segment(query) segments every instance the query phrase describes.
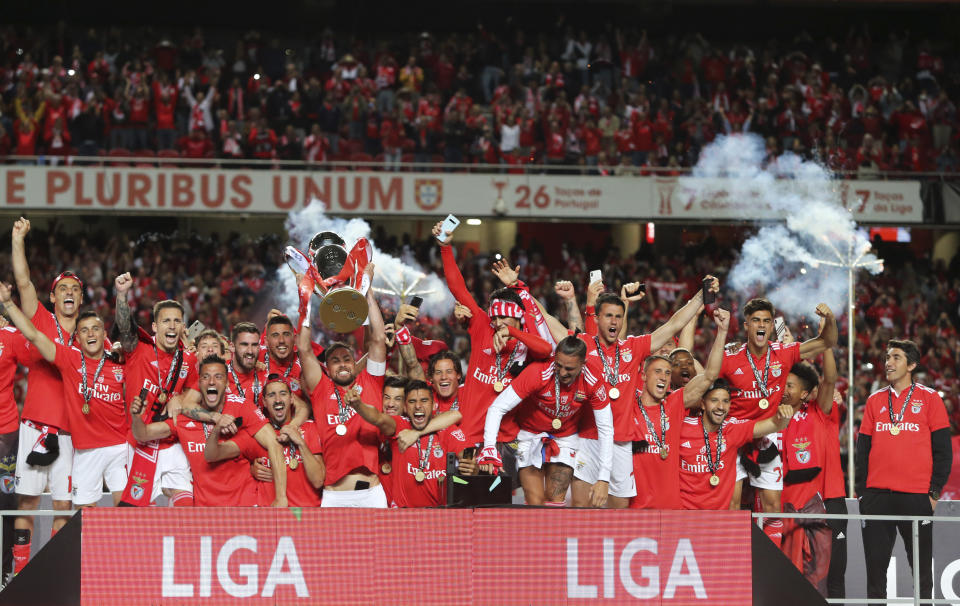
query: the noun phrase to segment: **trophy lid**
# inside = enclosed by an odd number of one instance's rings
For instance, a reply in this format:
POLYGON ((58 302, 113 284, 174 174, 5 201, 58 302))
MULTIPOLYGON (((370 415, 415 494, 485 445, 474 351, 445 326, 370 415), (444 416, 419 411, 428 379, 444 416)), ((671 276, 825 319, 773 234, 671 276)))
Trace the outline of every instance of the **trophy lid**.
POLYGON ((311 257, 313 257, 322 247, 330 245, 336 245, 345 248, 345 240, 333 231, 324 231, 316 234, 310 241, 308 250, 311 257))

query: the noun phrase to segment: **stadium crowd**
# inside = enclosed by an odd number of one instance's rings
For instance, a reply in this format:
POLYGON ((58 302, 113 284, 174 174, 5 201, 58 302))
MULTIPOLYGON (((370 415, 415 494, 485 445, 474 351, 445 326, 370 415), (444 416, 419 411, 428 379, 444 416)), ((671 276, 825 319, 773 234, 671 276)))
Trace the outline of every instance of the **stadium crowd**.
POLYGON ((866 26, 853 27, 845 38, 817 40, 805 32, 791 40, 719 42, 699 34, 678 35, 614 28, 586 32, 564 21, 538 32, 508 25, 500 29, 482 27, 467 33, 425 33, 361 38, 325 29, 313 39, 290 39, 259 31, 208 33, 201 29, 168 33, 129 27, 75 28, 63 23, 48 28, 0 28, 0 154, 55 159, 106 155, 121 165, 126 157, 257 159, 274 166, 284 160, 379 162, 390 168, 400 161, 503 164, 506 171, 524 164, 571 166, 600 174, 674 173, 695 165, 700 149, 719 134, 750 131, 764 136, 770 161, 787 152, 817 158, 834 169, 869 175, 881 171, 956 171, 958 167, 955 56, 949 43, 911 37, 908 31, 873 37, 866 26))
MULTIPOLYGON (((825 304, 817 305, 818 327, 794 318, 783 333, 774 326, 775 308, 758 293, 735 293, 720 285, 733 256, 692 248, 673 258, 566 250, 549 264, 535 242, 507 252, 509 261, 486 254, 457 256, 439 222, 428 242, 380 240, 383 248, 416 258, 442 275, 458 303, 452 318, 428 319, 408 302, 384 318, 372 289, 364 297, 370 326, 343 342, 320 326, 310 301, 312 273, 301 277, 299 318, 264 308, 280 247, 279 239, 207 241, 194 237, 112 237, 106 246, 84 246, 87 236, 34 232, 22 218, 13 225, 9 261, 16 288, 0 283, 0 302, 12 325, 0 331, 5 403, 0 458, 15 458, 19 508, 34 509, 43 490, 51 490, 55 509, 95 506, 106 484, 115 505, 146 506, 164 494, 173 506, 304 506, 418 507, 443 505, 448 453, 455 453, 459 475, 509 477, 530 505, 596 507, 724 509, 746 502, 767 512, 846 511, 840 432, 844 419, 844 357, 833 355, 840 336, 837 319, 825 304), (29 369, 22 407, 11 388, 18 366, 29 369)), ((957 272, 913 260, 894 265, 860 290, 855 421, 862 419, 857 445, 857 493, 869 513, 925 514, 933 510, 950 470, 950 434, 957 428, 957 272), (886 469, 902 447, 922 454, 917 464, 893 477, 886 469), (909 388, 898 416, 892 402, 909 388)), ((846 525, 793 526, 789 521, 766 519, 763 528, 825 595, 842 593, 846 525)), ((887 525, 865 527, 870 591, 877 593, 890 551, 887 525)), ((17 518, 13 556, 18 571, 29 559, 32 520, 17 518)), ((376 270, 353 248, 339 277, 321 275, 334 287, 348 274, 370 278, 376 270)), ((930 527, 920 532, 921 557, 930 559, 930 527)), ((929 570, 921 573, 921 590, 928 593, 929 570)))

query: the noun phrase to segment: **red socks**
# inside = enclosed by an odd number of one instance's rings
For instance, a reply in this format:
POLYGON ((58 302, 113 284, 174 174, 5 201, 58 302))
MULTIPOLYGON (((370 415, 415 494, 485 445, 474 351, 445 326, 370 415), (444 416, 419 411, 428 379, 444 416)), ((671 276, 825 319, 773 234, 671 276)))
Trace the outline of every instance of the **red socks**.
POLYGON ((175 507, 194 507, 194 496, 192 492, 181 492, 170 498, 170 506, 175 507))
POLYGON ((773 519, 765 518, 763 526, 763 531, 779 549, 781 546, 783 527, 783 521, 779 519, 773 519))
POLYGON ((31 548, 31 531, 24 529, 16 529, 14 532, 14 543, 12 551, 14 562, 14 567, 13 574, 16 575, 26 566, 30 558, 31 548))

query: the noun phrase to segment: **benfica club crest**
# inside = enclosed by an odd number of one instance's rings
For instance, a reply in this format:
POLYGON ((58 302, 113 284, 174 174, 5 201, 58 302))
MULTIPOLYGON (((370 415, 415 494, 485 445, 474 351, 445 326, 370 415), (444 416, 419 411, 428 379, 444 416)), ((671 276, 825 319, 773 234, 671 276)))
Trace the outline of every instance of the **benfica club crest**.
POLYGON ((632 352, 629 350, 625 350, 621 352, 621 358, 624 362, 629 363, 632 359, 632 352))
POLYGON ((300 385, 298 381, 296 379, 292 379, 291 381, 290 379, 290 386, 291 390, 295 392, 300 390, 300 385))
POLYGON ((436 458, 442 458, 444 454, 443 449, 439 446, 435 446, 433 449, 433 456, 436 458))
POLYGON ((132 477, 134 484, 130 489, 130 495, 134 500, 139 501, 144 495, 145 491, 143 485, 146 483, 147 479, 139 474, 132 477))
POLYGON ((771 367, 771 372, 772 376, 776 378, 780 377, 782 373, 781 366, 779 363, 777 364, 772 364, 771 367))
POLYGON ((117 382, 123 382, 123 368, 113 368, 113 373, 114 377, 117 382))
POLYGON ((795 457, 799 464, 804 465, 810 461, 811 455, 808 449, 810 442, 797 442, 793 443, 793 446, 796 450, 795 457))
POLYGON ((420 209, 426 211, 430 211, 439 207, 442 203, 443 187, 443 181, 440 179, 429 179, 417 178, 414 183, 414 196, 415 202, 420 209))
POLYGON ((913 401, 915 402, 911 402, 911 411, 915 414, 917 414, 921 412, 922 408, 922 401, 913 401))

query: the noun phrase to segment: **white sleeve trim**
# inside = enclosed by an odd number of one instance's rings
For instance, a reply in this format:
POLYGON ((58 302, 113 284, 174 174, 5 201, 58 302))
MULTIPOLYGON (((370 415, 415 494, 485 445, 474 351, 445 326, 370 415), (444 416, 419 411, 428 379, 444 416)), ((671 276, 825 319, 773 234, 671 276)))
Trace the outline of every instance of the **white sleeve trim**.
POLYGON ((496 440, 500 427, 503 416, 518 405, 522 401, 511 385, 506 388, 506 390, 499 394, 487 410, 485 419, 483 437, 484 441, 483 446, 488 447, 496 445, 496 440))
POLYGON ((598 437, 600 449, 600 467, 598 475, 598 481, 604 481, 609 482, 611 473, 611 464, 613 456, 613 439, 614 435, 613 426, 613 420, 611 407, 608 403, 603 409, 596 409, 593 411, 598 432, 598 437))
POLYGON ((373 361, 368 358, 366 365, 366 370, 371 376, 378 377, 384 376, 386 371, 386 361, 373 361))

